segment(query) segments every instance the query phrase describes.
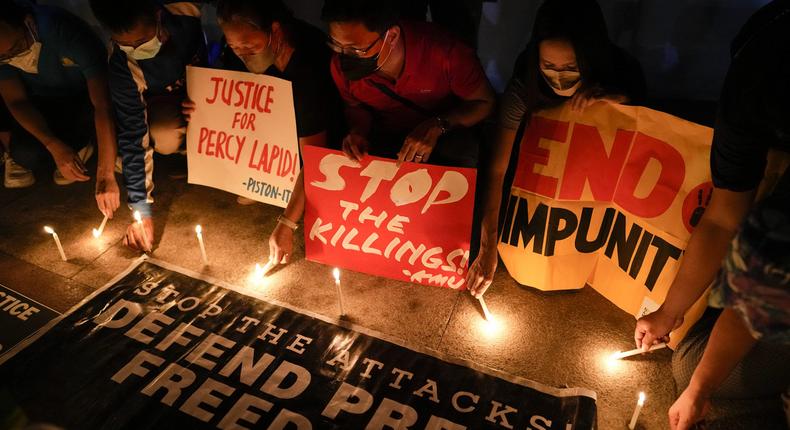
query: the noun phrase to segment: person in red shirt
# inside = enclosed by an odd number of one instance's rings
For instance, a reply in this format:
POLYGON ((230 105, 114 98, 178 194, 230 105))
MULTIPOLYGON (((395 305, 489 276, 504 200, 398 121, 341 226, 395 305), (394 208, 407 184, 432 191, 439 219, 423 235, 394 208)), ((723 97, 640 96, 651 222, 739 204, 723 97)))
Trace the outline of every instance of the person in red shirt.
POLYGON ((495 104, 495 96, 478 58, 471 48, 433 24, 400 22, 396 5, 390 1, 348 0, 326 0, 322 14, 329 27, 330 47, 336 52, 331 65, 332 76, 343 98, 350 131, 342 143, 343 150, 350 158, 358 161, 368 154, 397 159, 401 162, 427 163, 460 167, 477 167, 480 135, 475 128, 493 112, 495 104))

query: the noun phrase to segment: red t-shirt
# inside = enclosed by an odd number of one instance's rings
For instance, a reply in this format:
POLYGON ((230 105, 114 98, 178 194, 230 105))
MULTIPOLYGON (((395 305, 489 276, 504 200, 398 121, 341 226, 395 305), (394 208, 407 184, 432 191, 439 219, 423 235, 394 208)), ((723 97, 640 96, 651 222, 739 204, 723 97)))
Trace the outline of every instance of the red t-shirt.
POLYGON ((377 112, 374 129, 386 133, 408 133, 427 118, 414 110, 393 99, 374 86, 371 82, 379 82, 389 87, 397 94, 438 115, 458 104, 460 98, 468 97, 485 83, 487 78, 475 51, 438 27, 428 23, 410 22, 402 22, 400 25, 405 43, 405 64, 403 74, 394 84, 387 79, 375 74, 358 81, 347 81, 342 72, 338 55, 334 56, 331 67, 332 76, 345 102, 350 105, 363 104, 377 112))

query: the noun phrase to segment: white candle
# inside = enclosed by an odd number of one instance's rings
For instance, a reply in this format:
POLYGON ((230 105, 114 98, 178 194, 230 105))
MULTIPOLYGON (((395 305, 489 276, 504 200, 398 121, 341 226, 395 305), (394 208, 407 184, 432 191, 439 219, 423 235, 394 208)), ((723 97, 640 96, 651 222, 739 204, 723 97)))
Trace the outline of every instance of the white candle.
POLYGON ((64 250, 57 234, 51 227, 45 225, 44 229, 46 233, 51 234, 55 242, 61 257, 63 261, 67 261, 67 258, 65 254, 64 250))
POLYGON ((478 300, 483 310, 485 318, 487 321, 491 322, 493 319, 492 315, 489 310, 485 301, 482 296, 478 299, 478 300))
POLYGON ((201 252, 202 260, 204 265, 208 265, 209 264, 202 235, 202 226, 198 224, 195 228, 195 230, 199 244, 201 252))
POLYGON ((628 426, 630 430, 634 430, 639 416, 641 412, 643 406, 645 402, 645 393, 640 391, 638 401, 630 422, 628 426))
POLYGON ((148 247, 148 239, 147 234, 143 225, 142 219, 141 215, 139 211, 135 211, 134 214, 134 218, 136 221, 141 231, 142 237, 143 237, 144 247, 148 247))
POLYGON ((264 279, 263 278, 271 271, 274 266, 273 262, 270 260, 262 267, 258 264, 256 262, 255 275, 258 280, 264 279))
POLYGON ((98 229, 93 229, 92 233, 94 238, 99 238, 102 234, 107 222, 109 218, 109 215, 105 215, 103 220, 98 229))
POLYGON ((335 282, 336 287, 338 296, 338 300, 340 312, 340 317, 345 316, 342 291, 340 281, 340 272, 338 268, 333 269, 333 275, 335 282))
MULTIPOLYGON (((620 352, 614 353, 611 358, 614 360, 617 360, 633 356, 640 354, 644 352, 640 347, 639 349, 629 350, 631 351, 620 352)), ((654 351, 662 349, 668 346, 666 343, 660 343, 652 346, 648 351, 654 351)))

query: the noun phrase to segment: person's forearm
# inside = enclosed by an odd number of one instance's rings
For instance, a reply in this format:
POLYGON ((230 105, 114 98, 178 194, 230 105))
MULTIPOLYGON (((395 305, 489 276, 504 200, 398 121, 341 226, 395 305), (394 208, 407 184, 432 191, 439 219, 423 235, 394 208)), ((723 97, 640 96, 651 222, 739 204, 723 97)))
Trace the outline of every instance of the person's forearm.
POLYGON ((28 100, 18 101, 8 105, 9 111, 17 122, 27 131, 42 143, 46 147, 50 149, 52 145, 60 142, 49 127, 46 121, 37 108, 28 100))
POLYGON ((504 181, 504 174, 501 174, 492 172, 489 176, 486 186, 487 191, 484 203, 484 214, 481 227, 481 239, 480 244, 481 250, 492 250, 496 248, 498 241, 498 226, 500 211, 502 190, 504 181))
POLYGON ((108 107, 103 109, 95 109, 94 117, 98 144, 98 158, 97 177, 114 177, 115 160, 117 156, 117 151, 116 132, 114 119, 108 107))
POLYGON ((755 345, 756 339, 752 336, 741 317, 733 308, 726 308, 722 313, 714 326, 701 360, 692 377, 688 388, 694 394, 707 399, 726 379, 737 365, 755 345))
POLYGON ((287 207, 282 215, 297 224, 300 221, 304 213, 305 207, 304 173, 304 171, 301 171, 295 184, 294 189, 287 207))
POLYGON ((708 221, 704 217, 692 235, 687 247, 680 267, 662 307, 664 311, 676 318, 682 318, 688 310, 702 295, 713 280, 720 268, 723 259, 735 234, 735 230, 730 231, 708 221))
POLYGON ((495 106, 495 102, 488 100, 472 100, 463 102, 458 106, 441 116, 450 123, 451 127, 471 127, 481 122, 490 116, 495 106))
POLYGON ((509 163, 516 134, 515 130, 505 128, 500 125, 493 143, 491 158, 491 165, 486 176, 483 189, 487 190, 484 204, 484 213, 481 228, 481 250, 494 250, 498 242, 498 227, 504 179, 509 163))
POLYGON ((345 108, 345 113, 349 126, 349 132, 360 135, 361 136, 368 137, 372 127, 372 118, 370 113, 362 107, 356 106, 349 106, 345 108))

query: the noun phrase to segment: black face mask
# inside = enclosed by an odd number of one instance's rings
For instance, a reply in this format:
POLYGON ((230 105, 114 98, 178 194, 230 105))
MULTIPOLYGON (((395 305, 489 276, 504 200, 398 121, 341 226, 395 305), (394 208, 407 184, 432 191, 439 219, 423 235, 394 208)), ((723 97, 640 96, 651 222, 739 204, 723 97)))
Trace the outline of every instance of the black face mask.
POLYGON ((365 78, 371 75, 380 69, 378 65, 378 60, 380 56, 380 52, 372 57, 363 58, 341 54, 340 57, 340 65, 344 76, 350 81, 357 81, 365 78))

